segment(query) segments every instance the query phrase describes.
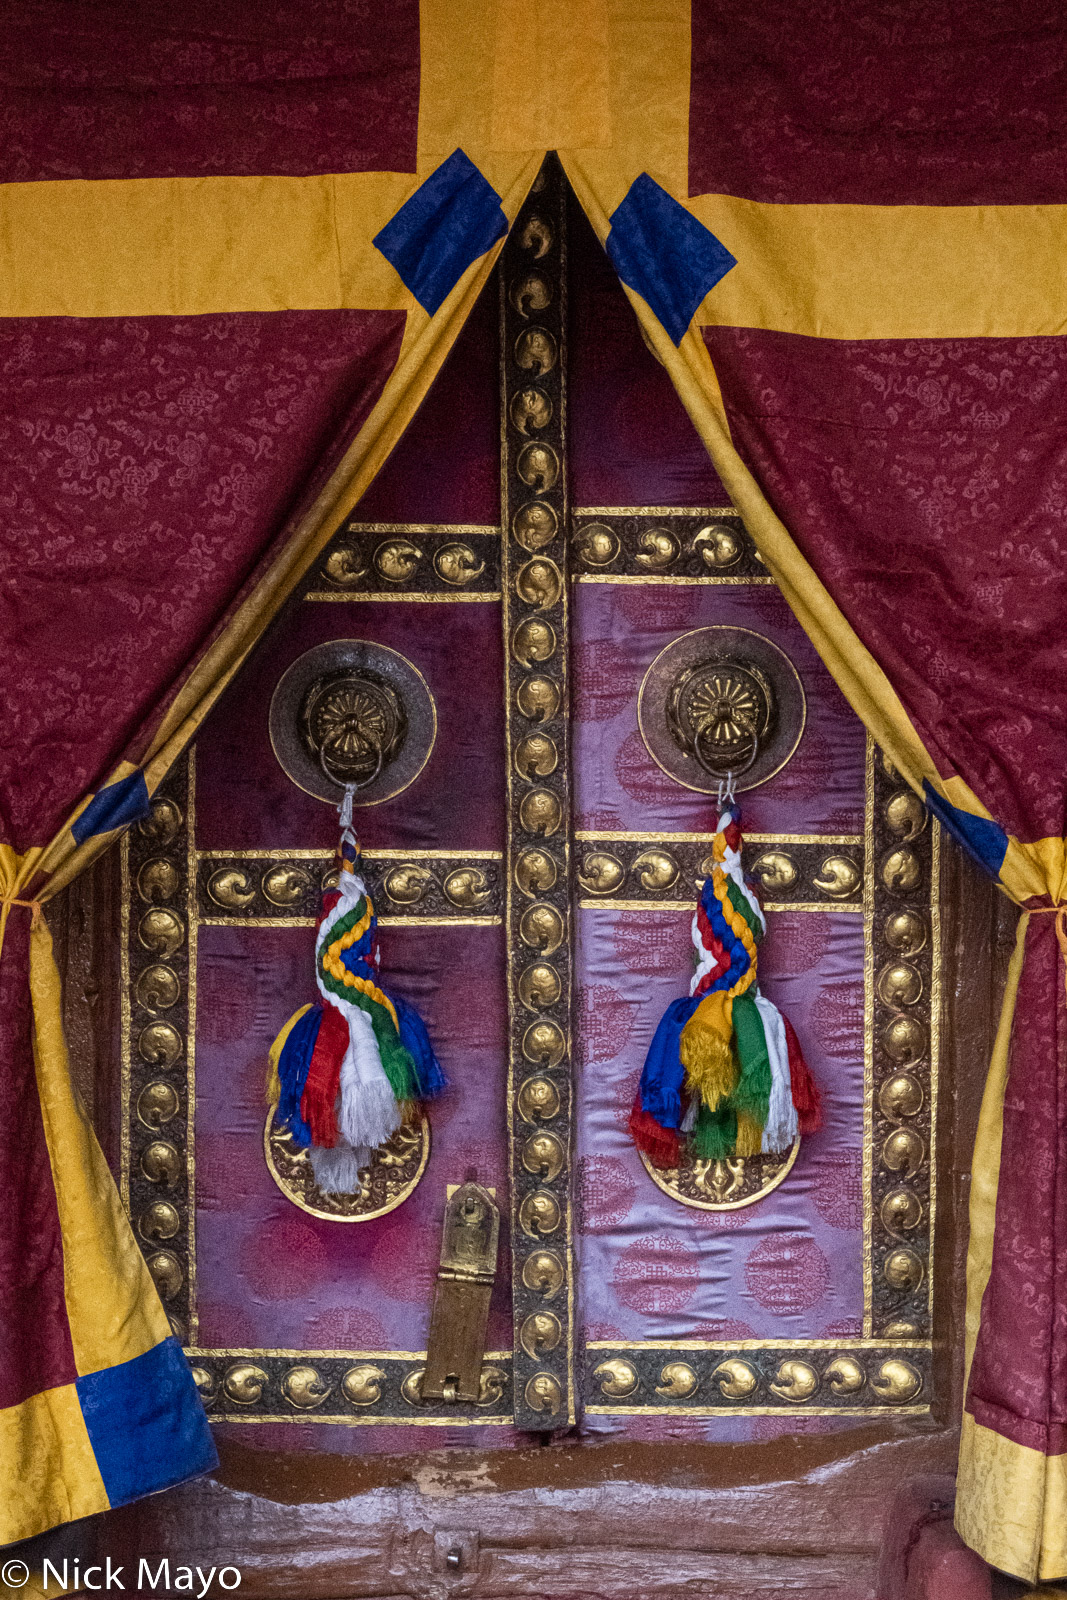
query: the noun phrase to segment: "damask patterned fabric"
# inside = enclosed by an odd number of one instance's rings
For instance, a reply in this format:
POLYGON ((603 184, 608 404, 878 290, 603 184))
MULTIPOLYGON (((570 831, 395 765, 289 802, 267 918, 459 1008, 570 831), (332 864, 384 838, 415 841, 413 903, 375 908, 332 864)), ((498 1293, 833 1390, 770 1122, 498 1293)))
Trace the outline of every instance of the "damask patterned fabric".
POLYGON ((300 7, 194 4, 190 7, 38 3, 0 18, 0 455, 0 626, 6 668, 0 693, 0 943, 3 947, 0 1076, 4 1101, 0 1387, 0 1544, 163 1487, 211 1465, 215 1455, 191 1379, 69 1080, 54 962, 40 906, 148 806, 151 794, 299 578, 388 455, 445 359, 540 161, 521 150, 494 154, 469 124, 459 128, 441 82, 423 98, 423 20, 440 40, 440 17, 405 0, 387 9, 339 0, 300 7), (465 176, 459 190, 432 177, 448 162, 465 176), (432 316, 412 290, 433 281, 432 316))

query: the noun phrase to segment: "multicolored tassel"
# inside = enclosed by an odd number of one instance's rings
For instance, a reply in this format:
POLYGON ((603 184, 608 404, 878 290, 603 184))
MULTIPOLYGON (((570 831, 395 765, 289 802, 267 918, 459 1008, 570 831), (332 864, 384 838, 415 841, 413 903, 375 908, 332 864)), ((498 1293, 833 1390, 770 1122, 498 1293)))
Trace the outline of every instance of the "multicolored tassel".
POLYGON ((663 1015, 650 1047, 629 1125, 636 1144, 657 1167, 677 1167, 686 1147, 695 1159, 718 1160, 789 1151, 798 1134, 811 1134, 822 1124, 819 1092, 790 1023, 757 988, 757 948, 767 928, 755 889, 742 873, 740 813, 732 799, 725 802, 713 840, 711 875, 705 879, 691 929, 697 964, 688 997, 674 1001, 663 1015))
POLYGON ((326 1192, 353 1192, 360 1187, 359 1171, 399 1127, 417 1116, 420 1103, 436 1097, 447 1084, 418 1012, 380 987, 376 913, 362 876, 358 841, 352 825, 352 788, 347 789, 341 812, 341 834, 336 861, 338 886, 324 895, 315 948, 315 971, 320 1000, 297 1011, 282 1028, 269 1052, 267 1100, 276 1107, 276 1123, 287 1128, 295 1144, 308 1150, 317 1184, 326 1192))

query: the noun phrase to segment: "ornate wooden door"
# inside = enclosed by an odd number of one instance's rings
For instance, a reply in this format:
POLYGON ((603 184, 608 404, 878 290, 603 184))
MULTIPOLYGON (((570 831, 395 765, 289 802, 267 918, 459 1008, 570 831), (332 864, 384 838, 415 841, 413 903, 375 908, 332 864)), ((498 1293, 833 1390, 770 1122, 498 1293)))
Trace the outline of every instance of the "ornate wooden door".
POLYGON ((74 890, 65 947, 72 1035, 101 1059, 94 1093, 135 1227, 218 1429, 222 1474, 111 1519, 102 1540, 243 1563, 245 1591, 337 1594, 706 1593, 869 1597, 889 1494, 909 1474, 951 1471, 961 1343, 960 1229, 976 1089, 985 1057, 995 996, 959 953, 964 935, 990 947, 1004 919, 868 739, 792 618, 653 360, 596 244, 549 161, 514 230, 495 283, 392 462, 332 543, 121 849, 116 1034, 96 993, 87 1029, 86 940, 77 919, 96 902, 93 937, 107 949, 110 904, 104 874, 74 890), (777 756, 763 783, 743 794, 747 866, 763 889, 769 925, 760 978, 793 1016, 824 1090, 826 1126, 784 1161, 710 1162, 665 1175, 642 1163, 625 1128, 645 1050, 660 1011, 688 985, 688 931, 715 817, 707 782, 695 787, 665 709, 679 679, 711 658, 773 680, 777 756), (355 1201, 324 1198, 266 1116, 261 1087, 266 1048, 288 1014, 313 995, 310 943, 337 822, 294 729, 311 692, 355 663, 407 719, 403 760, 379 772, 356 813, 390 983, 425 1009, 453 1087, 421 1130, 377 1162, 355 1201), (471 1177, 496 1191, 504 1222, 480 1396, 473 1405, 426 1399, 420 1389, 446 1189, 471 1177))

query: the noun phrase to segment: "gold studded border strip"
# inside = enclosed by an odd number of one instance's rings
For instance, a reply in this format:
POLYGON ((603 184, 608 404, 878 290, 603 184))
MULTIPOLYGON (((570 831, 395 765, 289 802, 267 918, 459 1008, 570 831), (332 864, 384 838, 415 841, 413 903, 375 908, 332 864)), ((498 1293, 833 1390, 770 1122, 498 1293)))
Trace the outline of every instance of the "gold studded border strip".
POLYGON ((301 595, 306 601, 365 600, 500 600, 500 528, 481 525, 367 523, 350 520, 338 531, 304 581, 301 595))
POLYGON ((191 892, 193 877, 193 752, 175 764, 154 797, 149 817, 126 832, 122 842, 122 1064, 121 1189, 134 1231, 178 1339, 184 1344, 196 1339, 193 1125, 195 1105, 195 904, 191 892))
MULTIPOLYGON (((386 926, 403 918, 403 925, 493 919, 486 925, 498 925, 504 909, 502 852, 471 852, 393 851, 379 854, 367 852, 362 856, 365 881, 380 919, 386 926)), ((333 875, 333 851, 268 854, 214 851, 200 853, 197 864, 197 912, 203 921, 265 926, 318 921, 323 889, 330 886, 333 875)))
POLYGON ((932 1154, 936 1135, 941 971, 939 899, 940 845, 938 824, 884 756, 871 747, 868 770, 872 812, 870 980, 869 1013, 871 1065, 870 1138, 867 1154, 870 1296, 869 1319, 873 1334, 929 1336, 932 1324, 932 1242, 935 1206, 932 1154))
POLYGON ((573 576, 577 581, 756 584, 774 583, 738 513, 732 506, 699 511, 656 508, 577 508, 573 514, 573 576))
POLYGON ((825 1415, 920 1414, 929 1410, 931 1355, 929 1345, 916 1341, 879 1343, 815 1341, 791 1346, 785 1341, 702 1344, 692 1341, 638 1345, 591 1342, 585 1353, 586 1410, 595 1414, 718 1416, 728 1415, 759 1416, 788 1414, 825 1415))
POLYGON ((566 1427, 576 1419, 574 1375, 574 1284, 570 1179, 572 1167, 572 943, 568 846, 570 798, 567 661, 568 625, 565 429, 565 207, 562 174, 556 157, 549 156, 513 228, 501 262, 501 393, 502 563, 508 810, 506 909, 509 1010, 508 1094, 513 1300, 516 1327, 514 1419, 519 1427, 543 1432, 566 1427))
POLYGON ((311 1422, 352 1425, 465 1426, 502 1425, 512 1423, 512 1353, 487 1353, 481 1370, 478 1401, 472 1405, 424 1400, 421 1387, 426 1365, 425 1352, 380 1352, 229 1350, 193 1349, 186 1351, 200 1395, 211 1420, 242 1423, 311 1422))
MULTIPOLYGON (((619 902, 669 906, 679 901, 691 907, 711 867, 711 838, 646 841, 605 833, 596 836, 580 835, 576 875, 585 906, 598 902, 608 907, 619 902)), ((743 856, 744 869, 757 881, 765 906, 809 904, 850 909, 862 890, 864 875, 864 840, 845 836, 817 841, 745 841, 743 856)))

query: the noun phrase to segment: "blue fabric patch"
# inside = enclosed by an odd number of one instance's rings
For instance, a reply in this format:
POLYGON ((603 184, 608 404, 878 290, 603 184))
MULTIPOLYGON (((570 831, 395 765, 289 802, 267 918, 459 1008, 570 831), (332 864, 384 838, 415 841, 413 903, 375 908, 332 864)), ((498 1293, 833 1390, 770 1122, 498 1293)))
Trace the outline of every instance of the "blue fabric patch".
POLYGON ((150 812, 150 803, 143 772, 137 771, 99 791, 71 826, 71 832, 79 845, 90 837, 111 831, 148 816, 150 812))
POLYGON ((665 1128, 678 1129, 682 1119, 681 1091, 684 1085, 685 1071, 680 1059, 680 1033, 704 996, 679 998, 669 1005, 658 1025, 648 1051, 640 1085, 642 1108, 665 1128))
POLYGON ((75 1385, 88 1435, 112 1508, 174 1485, 194 1475, 212 1470, 219 1462, 203 1406, 184 1355, 175 1338, 169 1337, 141 1356, 76 1380, 75 1385))
POLYGON ((605 247, 621 281, 643 297, 677 347, 703 298, 738 262, 717 238, 645 172, 636 179, 612 217, 605 247))
POLYGON ((466 269, 507 233, 508 224, 497 193, 462 150, 457 149, 416 191, 372 241, 426 312, 433 316, 466 269))
POLYGON ((971 857, 994 878, 998 877, 1008 847, 1008 837, 1002 828, 993 821, 975 816, 952 805, 937 794, 925 779, 923 787, 925 801, 929 809, 971 857))

